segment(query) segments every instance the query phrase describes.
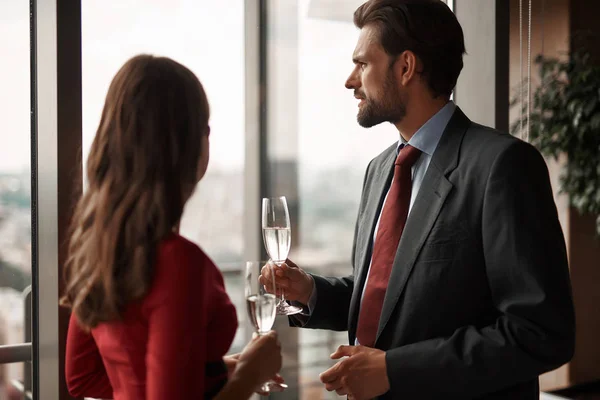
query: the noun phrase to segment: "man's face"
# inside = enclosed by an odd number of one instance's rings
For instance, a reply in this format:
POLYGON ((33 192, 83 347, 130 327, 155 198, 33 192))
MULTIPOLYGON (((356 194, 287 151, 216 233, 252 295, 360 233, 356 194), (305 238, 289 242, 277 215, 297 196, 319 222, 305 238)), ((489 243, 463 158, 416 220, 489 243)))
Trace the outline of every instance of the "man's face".
POLYGON ((353 56, 354 68, 347 80, 345 85, 347 89, 352 89, 356 98, 361 100, 358 106, 357 122, 364 127, 371 127, 384 122, 396 123, 401 121, 406 113, 406 97, 394 74, 394 62, 386 53, 380 43, 376 26, 368 25, 361 29, 358 41, 353 56))

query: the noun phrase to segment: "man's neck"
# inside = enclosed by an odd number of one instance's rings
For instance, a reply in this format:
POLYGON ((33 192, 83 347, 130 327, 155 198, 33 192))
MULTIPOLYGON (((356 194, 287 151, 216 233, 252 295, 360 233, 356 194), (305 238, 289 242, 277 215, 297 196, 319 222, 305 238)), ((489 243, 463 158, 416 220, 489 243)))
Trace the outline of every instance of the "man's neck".
POLYGON ((395 124, 395 125, 403 139, 408 142, 412 137, 423 125, 443 108, 449 101, 449 99, 440 97, 439 98, 430 100, 423 102, 414 102, 411 104, 407 104, 406 115, 401 121, 395 124))

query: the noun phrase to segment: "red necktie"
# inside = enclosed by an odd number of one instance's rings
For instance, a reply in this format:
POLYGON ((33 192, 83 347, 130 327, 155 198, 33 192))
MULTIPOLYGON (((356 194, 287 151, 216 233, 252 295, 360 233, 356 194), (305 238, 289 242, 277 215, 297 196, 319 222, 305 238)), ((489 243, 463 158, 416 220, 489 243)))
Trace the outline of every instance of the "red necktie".
POLYGON ((402 233, 407 219, 410 202, 412 185, 411 168, 417 160, 421 153, 419 150, 407 144, 400 151, 395 163, 393 180, 386 200, 381 215, 373 249, 370 270, 361 305, 357 330, 357 341, 362 345, 370 347, 374 346, 383 304, 394 260, 402 233))

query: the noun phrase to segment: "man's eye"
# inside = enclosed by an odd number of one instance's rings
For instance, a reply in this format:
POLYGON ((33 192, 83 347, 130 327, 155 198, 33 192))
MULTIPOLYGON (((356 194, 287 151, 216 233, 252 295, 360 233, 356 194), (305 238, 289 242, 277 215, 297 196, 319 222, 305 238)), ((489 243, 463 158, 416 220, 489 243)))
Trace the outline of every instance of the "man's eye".
POLYGON ((363 70, 366 68, 366 63, 360 63, 359 66, 360 64, 360 69, 363 70))

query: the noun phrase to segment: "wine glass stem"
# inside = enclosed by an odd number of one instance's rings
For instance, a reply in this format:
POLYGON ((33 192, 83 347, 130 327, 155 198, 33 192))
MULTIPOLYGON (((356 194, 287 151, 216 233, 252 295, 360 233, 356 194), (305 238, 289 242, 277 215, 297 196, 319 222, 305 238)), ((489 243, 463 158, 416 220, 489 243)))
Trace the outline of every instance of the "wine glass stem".
MULTIPOLYGON (((285 294, 283 289, 281 289, 280 301, 281 307, 283 307, 285 303, 285 294)), ((279 262, 275 264, 280 268, 283 263, 283 262, 279 262)))
MULTIPOLYGON (((261 385, 260 390, 267 393, 271 391, 271 388, 269 384, 271 382, 272 382, 271 380, 266 382, 261 385)), ((255 331, 256 335, 259 336, 267 335, 269 332, 270 331, 262 332, 258 331, 255 331)))

